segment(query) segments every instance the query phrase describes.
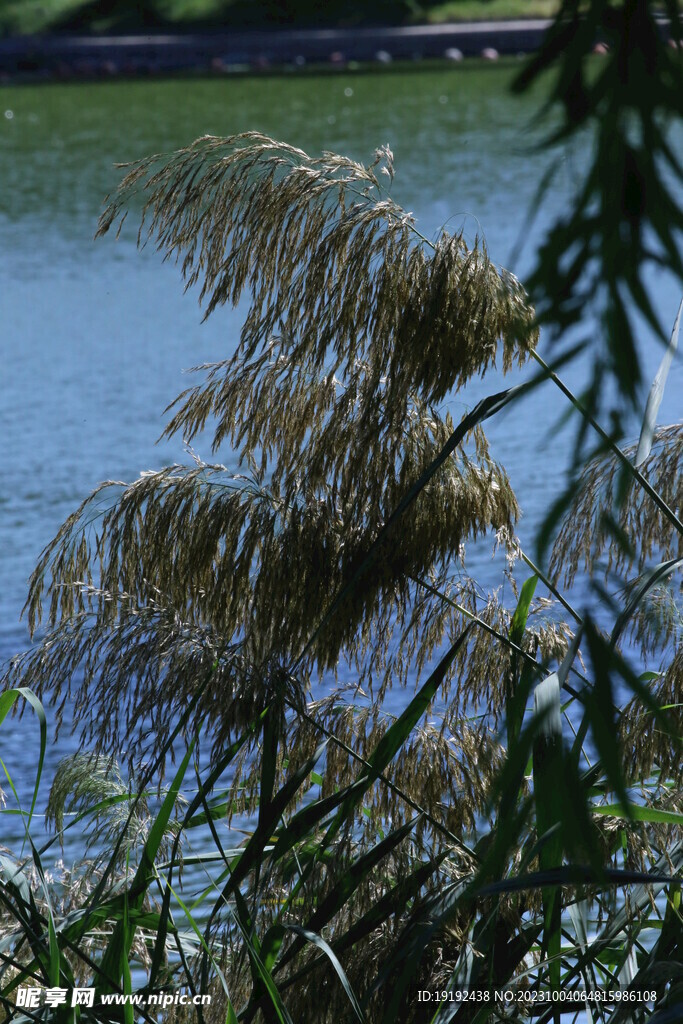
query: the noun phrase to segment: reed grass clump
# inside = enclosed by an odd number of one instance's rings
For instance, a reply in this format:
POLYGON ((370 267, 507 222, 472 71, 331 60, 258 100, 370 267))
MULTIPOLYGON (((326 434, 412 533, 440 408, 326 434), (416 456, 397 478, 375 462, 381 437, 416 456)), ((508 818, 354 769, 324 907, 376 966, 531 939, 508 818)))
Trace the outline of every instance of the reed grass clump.
MULTIPOLYGON (((537 353, 536 316, 519 281, 492 265, 484 246, 444 232, 431 244, 391 197, 393 154, 383 146, 368 167, 328 152, 318 159, 254 132, 229 139, 204 138, 178 153, 142 161, 129 170, 101 217, 99 235, 122 222, 130 205, 143 198, 141 242, 152 241, 198 287, 207 315, 247 297, 248 314, 232 357, 197 369, 198 382, 175 400, 165 434, 196 442, 210 424, 214 458, 228 445, 240 458, 239 474, 198 456, 131 481, 105 481, 81 504, 46 547, 31 578, 26 609, 35 645, 7 666, 0 718, 23 700, 45 721, 40 697, 74 722, 89 749, 58 768, 47 811, 57 838, 64 835, 66 813, 94 823, 91 870, 72 904, 54 904, 42 865, 47 850, 31 846, 34 876, 9 855, 1 861, 0 999, 11 1014, 15 990, 29 977, 45 988, 89 976, 99 1001, 80 1018, 109 1020, 102 998, 183 986, 214 995, 211 1009, 172 1008, 167 1020, 422 1022, 426 989, 433 1021, 481 1022, 501 1017, 491 993, 631 987, 673 1004, 681 946, 679 873, 683 859, 680 798, 680 614, 675 579, 681 560, 679 426, 661 429, 642 465, 610 440, 606 456, 586 467, 572 508, 558 533, 548 575, 533 563, 514 534, 520 508, 503 467, 491 455, 482 424, 531 388, 559 381, 537 353), (485 398, 455 423, 443 400, 498 362, 508 371, 540 360, 542 375, 485 398), (575 608, 568 593, 581 570, 595 571, 605 557, 608 583, 621 586, 622 605, 607 605, 611 630, 575 608), (464 549, 479 537, 505 550, 504 590, 484 591, 468 572, 464 549), (629 638, 659 666, 643 676, 633 669, 629 638), (201 870, 201 886, 188 897, 180 873, 201 870), (403 691, 399 713, 386 707, 391 688, 403 691), (481 993, 474 1003, 449 999, 453 990, 481 993)), ((596 1002, 598 1015, 619 1024, 625 1004, 596 1002)), ((504 1019, 527 1019, 513 998, 504 1019)), ((540 1020, 559 1019, 551 999, 540 1020)))

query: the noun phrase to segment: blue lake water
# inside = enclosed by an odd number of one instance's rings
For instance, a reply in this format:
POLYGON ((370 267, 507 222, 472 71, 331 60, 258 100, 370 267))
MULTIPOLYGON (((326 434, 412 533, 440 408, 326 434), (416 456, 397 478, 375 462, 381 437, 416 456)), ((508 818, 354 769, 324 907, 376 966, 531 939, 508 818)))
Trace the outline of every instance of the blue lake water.
MULTIPOLYGON (((432 237, 446 221, 453 231, 463 226, 469 239, 483 233, 492 258, 523 277, 550 222, 568 206, 591 140, 563 154, 553 187, 529 229, 524 225, 550 157, 531 154, 535 100, 509 97, 510 68, 472 65, 447 71, 203 81, 197 80, 72 84, 0 89, 0 419, 2 488, 0 492, 0 662, 28 644, 27 630, 19 618, 32 565, 67 515, 103 479, 133 479, 143 470, 186 459, 180 440, 154 445, 164 425, 163 409, 188 383, 182 369, 227 356, 240 329, 238 313, 222 308, 203 324, 195 295, 184 294, 178 270, 149 249, 137 252, 132 222, 119 239, 92 240, 103 197, 120 179, 114 163, 177 148, 206 133, 226 135, 254 128, 315 153, 330 148, 369 162, 376 146, 388 141, 396 157, 395 199, 416 214, 421 232, 432 237), (520 235, 526 244, 516 256, 520 235)), ((539 520, 563 478, 570 452, 571 431, 553 431, 564 405, 550 383, 525 401, 524 412, 503 415, 486 427, 494 455, 506 465, 524 512, 520 533, 530 549, 539 520)), ((3 722, 0 734, 3 757, 27 796, 35 764, 37 722, 28 717, 3 722)), ((679 359, 672 369, 659 421, 680 419, 683 365, 679 359)), ((499 375, 492 374, 456 396, 451 405, 456 416, 500 384, 499 375)), ((681 296, 664 275, 655 282, 657 304, 664 322, 672 322, 681 296)), ((646 378, 653 377, 662 351, 644 331, 642 349, 646 378)), ((66 735, 48 750, 47 779, 58 758, 73 748, 76 740, 66 735)), ((567 371, 567 380, 580 391, 585 365, 578 364, 567 371)), ((208 458, 209 447, 195 446, 208 458)))

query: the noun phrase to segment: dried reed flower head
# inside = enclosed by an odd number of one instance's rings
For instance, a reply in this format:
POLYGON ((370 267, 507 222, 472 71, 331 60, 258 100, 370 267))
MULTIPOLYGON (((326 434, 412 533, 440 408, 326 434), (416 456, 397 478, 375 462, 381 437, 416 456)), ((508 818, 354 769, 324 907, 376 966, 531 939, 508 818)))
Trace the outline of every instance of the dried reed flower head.
POLYGON ((665 787, 669 781, 680 790, 683 779, 683 761, 681 757, 681 737, 683 733, 683 705, 680 700, 683 689, 683 648, 679 645, 663 666, 661 671, 649 685, 652 697, 669 723, 671 735, 655 719, 650 709, 637 697, 633 698, 622 711, 618 722, 620 743, 624 759, 626 776, 636 782, 647 780, 657 775, 665 787))
MULTIPOLYGON (((495 530, 510 535, 519 510, 505 471, 491 459, 482 429, 477 426, 421 489, 390 534, 382 533, 393 512, 454 434, 454 423, 434 403, 494 363, 500 345, 504 369, 524 360, 536 340, 533 313, 517 280, 493 266, 484 249, 443 233, 432 247, 381 186, 382 170, 393 176, 392 153, 381 149, 369 168, 329 152, 318 158, 254 133, 227 139, 204 138, 174 155, 142 161, 127 174, 101 219, 99 234, 106 232, 140 191, 145 195, 143 222, 165 256, 180 259, 188 285, 199 283, 208 312, 247 293, 250 305, 235 355, 207 370, 203 381, 180 397, 167 433, 182 431, 189 440, 213 420, 215 448, 226 440, 237 449, 248 472, 236 475, 193 456, 193 464, 144 473, 134 483, 103 483, 64 524, 33 573, 27 605, 31 630, 36 630, 47 598, 49 637, 9 671, 14 680, 39 669, 47 691, 65 701, 77 666, 83 668, 75 717, 83 723, 94 704, 120 721, 119 698, 127 726, 142 740, 205 681, 221 737, 269 704, 284 670, 306 649, 300 684, 345 660, 357 668, 361 686, 377 676, 403 682, 422 627, 428 638, 422 657, 427 659, 443 638, 447 621, 411 607, 417 577, 443 575, 459 558, 464 540, 495 530), (359 587, 351 584, 377 538, 378 554, 359 587), (345 593, 323 629, 315 631, 328 602, 345 593), (394 642, 406 626, 405 644, 394 642)), ((105 737, 98 713, 89 728, 99 749, 115 749, 118 725, 105 737)))
MULTIPOLYGON (((566 584, 571 585, 579 569, 592 573, 603 554, 607 554, 606 571, 627 574, 635 567, 641 573, 650 560, 683 558, 683 538, 664 518, 656 506, 639 486, 630 486, 616 456, 611 454, 588 463, 582 475, 576 495, 562 522, 551 556, 551 572, 558 577, 562 574, 566 584), (607 519, 611 516, 632 546, 632 552, 623 544, 614 544, 614 531, 608 528, 607 519)), ((683 478, 681 474, 683 447, 683 424, 677 423, 656 429, 650 454, 639 470, 670 508, 680 510, 683 504, 683 478)), ((633 462, 638 445, 633 444, 624 449, 624 454, 633 462)))
POLYGON ((140 237, 142 241, 146 217, 151 218, 148 232, 166 256, 179 259, 188 285, 201 282, 201 299, 207 299, 207 315, 226 300, 236 304, 246 289, 252 302, 241 337, 238 359, 245 361, 277 335, 301 365, 323 366, 331 357, 333 371, 351 379, 356 364, 369 360, 379 377, 399 375, 398 394, 417 389, 425 401, 437 400, 494 362, 498 340, 503 338, 505 367, 516 357, 522 359, 536 339, 533 312, 517 279, 505 272, 498 273, 480 248, 469 251, 461 236, 442 235, 431 251, 416 230, 413 217, 400 208, 385 191, 377 170, 393 175, 393 156, 386 146, 369 167, 330 152, 313 159, 301 150, 253 132, 225 139, 207 136, 171 156, 155 156, 133 165, 101 217, 98 234, 107 232, 141 191, 146 195, 140 237))
MULTIPOLYGON (((65 814, 85 814, 85 823, 82 833, 85 840, 85 853, 93 856, 93 869, 98 870, 103 866, 98 862, 109 857, 111 851, 119 845, 117 869, 131 871, 143 847, 154 820, 147 795, 140 787, 136 778, 125 779, 116 758, 74 753, 62 759, 56 767, 45 811, 46 825, 54 830, 62 841, 65 814)), ((171 820, 162 844, 163 856, 169 855, 173 839, 179 828, 177 820, 171 820)), ((176 812, 184 801, 179 797, 176 802, 176 812)))

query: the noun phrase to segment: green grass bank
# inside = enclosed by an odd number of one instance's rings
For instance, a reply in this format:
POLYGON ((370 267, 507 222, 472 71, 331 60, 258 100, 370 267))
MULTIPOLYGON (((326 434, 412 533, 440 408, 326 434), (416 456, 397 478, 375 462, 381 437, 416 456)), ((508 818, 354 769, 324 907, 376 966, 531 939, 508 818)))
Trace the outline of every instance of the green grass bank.
POLYGON ((375 0, 371 3, 361 0, 228 0, 61 0, 0 0, 0 34, 15 35, 51 32, 116 32, 195 31, 215 28, 346 27, 386 24, 391 25, 547 17, 553 16, 558 8, 557 0, 424 0, 375 0))

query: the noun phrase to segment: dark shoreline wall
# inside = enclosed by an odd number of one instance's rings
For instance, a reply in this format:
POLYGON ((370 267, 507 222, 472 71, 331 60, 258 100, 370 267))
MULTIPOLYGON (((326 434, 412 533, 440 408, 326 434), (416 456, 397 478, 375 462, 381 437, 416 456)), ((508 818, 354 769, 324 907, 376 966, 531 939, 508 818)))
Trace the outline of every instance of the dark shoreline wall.
POLYGON ((497 56, 532 52, 537 49, 550 21, 540 20, 352 29, 248 31, 177 35, 85 36, 51 35, 0 39, 0 75, 6 78, 63 75, 71 71, 76 75, 162 73, 209 70, 262 69, 271 66, 318 64, 344 65, 350 61, 388 63, 393 60, 448 59, 457 60, 464 56, 497 56))

